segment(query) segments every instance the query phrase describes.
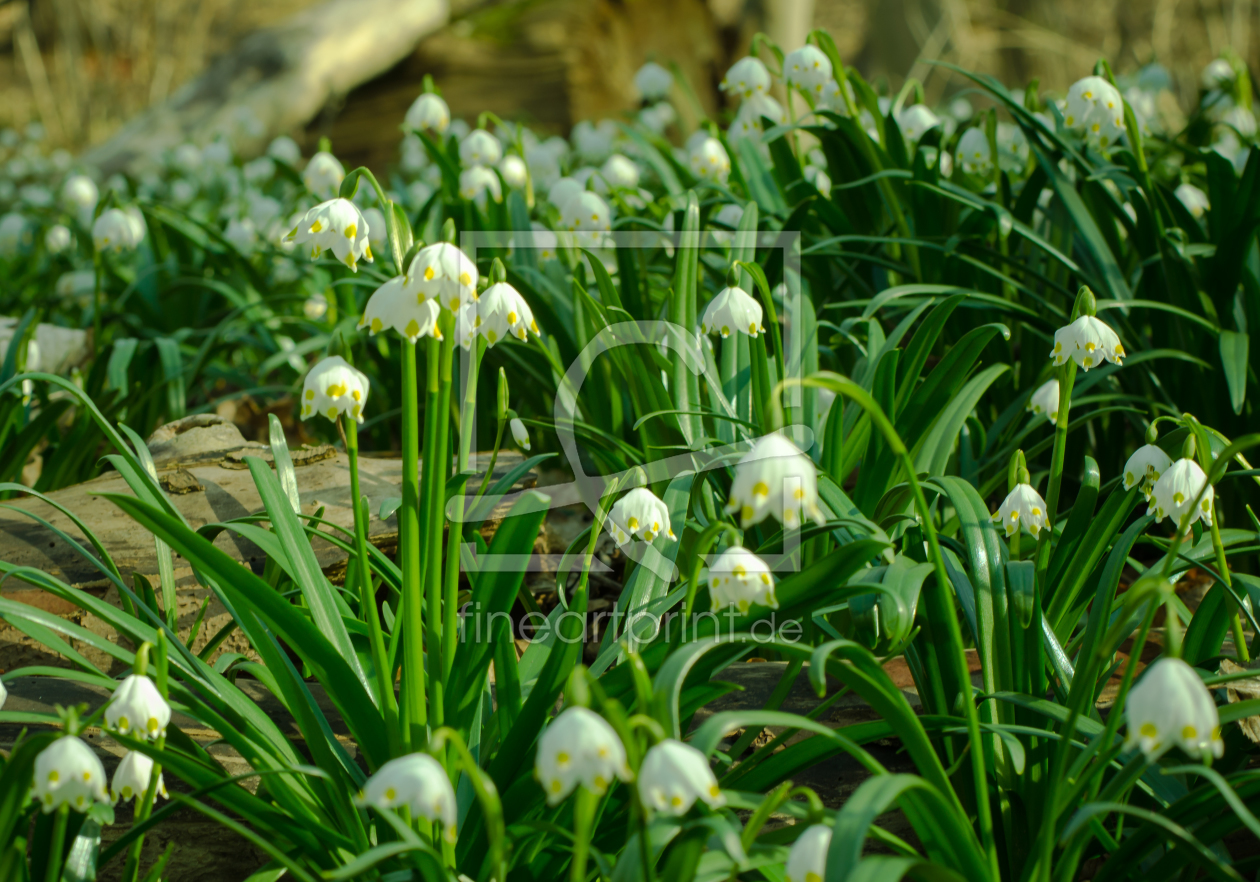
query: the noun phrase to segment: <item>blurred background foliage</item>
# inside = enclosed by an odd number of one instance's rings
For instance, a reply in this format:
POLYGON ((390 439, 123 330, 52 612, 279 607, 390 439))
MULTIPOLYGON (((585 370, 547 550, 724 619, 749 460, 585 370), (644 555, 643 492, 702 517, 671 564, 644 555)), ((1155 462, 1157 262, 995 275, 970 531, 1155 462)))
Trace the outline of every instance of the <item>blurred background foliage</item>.
MULTIPOLYGON (((694 87, 696 111, 713 116, 724 104, 717 85, 730 63, 747 52, 753 34, 763 30, 782 45, 798 46, 812 26, 830 30, 845 61, 895 91, 910 76, 923 80, 929 105, 969 88, 965 79, 926 60, 941 59, 1014 85, 1038 77, 1043 88, 1061 92, 1100 56, 1111 58, 1119 74, 1158 61, 1174 75, 1168 100, 1186 109, 1197 103, 1198 72, 1214 57, 1231 50, 1254 68, 1260 61, 1254 0, 676 0, 449 0, 449 24, 419 39, 412 52, 386 72, 331 98, 305 128, 289 132, 308 152, 326 135, 347 164, 384 168, 396 153, 398 125, 427 73, 439 80, 454 116, 470 119, 485 109, 543 132, 565 133, 574 122, 618 113, 637 106, 631 77, 647 57, 675 62, 694 87)), ((168 99, 247 35, 322 5, 316 0, 0 0, 0 128, 42 119, 53 145, 76 152, 102 142, 140 112, 168 99)), ((429 0, 397 0, 400 7, 429 0)))

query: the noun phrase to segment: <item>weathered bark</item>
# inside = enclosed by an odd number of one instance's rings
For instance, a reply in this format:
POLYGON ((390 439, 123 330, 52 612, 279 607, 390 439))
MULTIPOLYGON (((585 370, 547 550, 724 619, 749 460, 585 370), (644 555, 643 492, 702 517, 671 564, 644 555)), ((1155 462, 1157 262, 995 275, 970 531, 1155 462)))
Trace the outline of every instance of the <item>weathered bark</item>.
POLYGON ((448 23, 449 0, 330 0, 297 14, 280 25, 258 31, 242 40, 235 50, 213 62, 201 76, 179 89, 171 99, 141 114, 109 140, 88 152, 82 160, 109 173, 143 165, 145 160, 186 141, 202 143, 226 133, 239 153, 257 153, 272 137, 306 126, 334 96, 342 95, 392 67, 412 51, 418 40, 448 23))

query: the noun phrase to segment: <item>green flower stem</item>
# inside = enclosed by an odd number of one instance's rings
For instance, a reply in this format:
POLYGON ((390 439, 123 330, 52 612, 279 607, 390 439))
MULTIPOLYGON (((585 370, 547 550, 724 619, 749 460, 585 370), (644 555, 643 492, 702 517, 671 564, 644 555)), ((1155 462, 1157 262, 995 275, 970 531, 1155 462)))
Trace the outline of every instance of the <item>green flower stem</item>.
POLYGON ((1058 414, 1055 429, 1051 466, 1045 499, 1047 506, 1047 524, 1038 537, 1035 570, 1036 584, 1043 599, 1049 597, 1046 582, 1051 550, 1051 541, 1057 520, 1057 513, 1064 463, 1071 399, 1077 366, 1070 358, 1059 370, 1060 393, 1058 414))
POLYGON ((400 542, 399 551, 402 581, 403 682, 403 697, 406 724, 403 745, 410 751, 425 741, 427 716, 423 646, 423 586, 420 554, 419 433, 416 344, 403 341, 402 346, 402 444, 403 459, 402 480, 402 505, 399 511, 400 542))
POLYGON ((587 861, 593 824, 598 797, 580 784, 576 790, 574 801, 574 842, 570 876, 570 882, 585 882, 587 861))
POLYGON ((442 644, 442 548, 448 445, 448 416, 450 409, 454 337, 453 316, 444 310, 439 321, 442 338, 429 340, 426 382, 425 440, 422 501, 425 528, 420 535, 424 552, 425 640, 431 722, 434 727, 442 725, 444 694, 442 644))
MULTIPOLYGON (((1232 581, 1219 528, 1219 507, 1214 505, 1211 532, 1211 537, 1216 557, 1218 573, 1232 596, 1232 581)), ((1235 644, 1236 657, 1239 663, 1245 666, 1251 660, 1240 616, 1238 604, 1231 598, 1230 628, 1235 644)))
MULTIPOLYGON (((460 543, 462 539, 462 520, 466 505, 466 495, 462 490, 454 500, 457 516, 449 528, 443 600, 442 659, 444 681, 450 678, 453 668, 458 632, 458 594, 460 563, 460 543)), ((486 347, 485 339, 478 336, 472 349, 464 400, 460 416, 459 443, 456 462, 456 474, 468 472, 471 463, 479 370, 486 347)))
POLYGON ((45 875, 45 882, 57 882, 61 879, 63 864, 62 857, 64 849, 68 821, 69 805, 64 803, 57 809, 55 818, 50 846, 48 854, 45 875))
MULTIPOLYGON (((397 754, 402 747, 397 741, 397 707, 383 634, 381 627, 369 562, 368 541, 369 508, 367 499, 361 494, 358 454, 357 420, 345 420, 344 438, 350 465, 351 494, 354 505, 355 543, 359 574, 361 614, 367 623, 373 664, 377 672, 378 702, 383 711, 392 752, 397 754)), ((343 421, 339 419, 337 424, 342 427, 343 421)))
POLYGON ((492 879, 503 880, 507 878, 507 868, 504 851, 506 836, 504 816, 500 797, 491 777, 481 769, 460 734, 448 726, 434 731, 433 748, 439 750, 451 746, 458 757, 464 774, 468 777, 485 819, 492 879))
POLYGON ((93 304, 93 348, 98 352, 103 344, 102 335, 101 309, 104 268, 100 251, 94 250, 94 281, 93 304))

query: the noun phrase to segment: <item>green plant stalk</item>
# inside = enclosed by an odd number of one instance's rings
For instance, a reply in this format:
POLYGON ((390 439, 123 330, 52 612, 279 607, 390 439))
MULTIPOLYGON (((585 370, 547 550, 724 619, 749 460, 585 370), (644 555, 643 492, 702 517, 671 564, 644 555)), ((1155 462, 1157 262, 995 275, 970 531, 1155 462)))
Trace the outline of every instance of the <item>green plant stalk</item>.
POLYGON ((96 352, 103 346, 101 314, 102 288, 103 284, 103 264, 101 254, 98 249, 94 249, 94 281, 93 304, 93 347, 96 352))
MULTIPOLYGON (((463 516, 466 504, 466 494, 462 491, 455 500, 456 517, 449 527, 444 588, 443 593, 442 656, 443 681, 449 679, 453 670, 458 632, 458 593, 463 516)), ((462 474, 470 469, 479 369, 486 346, 484 338, 478 336, 472 351, 464 400, 460 415, 459 443, 456 464, 456 474, 462 474)))
POLYGON ((406 634, 409 641, 414 634, 416 643, 423 647, 428 697, 431 707, 430 719, 435 723, 440 703, 436 695, 441 689, 435 680, 440 679, 440 578, 430 580, 432 565, 429 555, 432 544, 434 497, 440 494, 435 487, 440 475, 438 463, 438 439, 444 420, 439 416, 441 340, 430 337, 426 342, 425 397, 425 415, 420 492, 420 527, 416 551, 419 574, 419 602, 423 611, 423 629, 406 634))
MULTIPOLYGON (((1214 504, 1214 509, 1211 530, 1211 535, 1218 571, 1227 589, 1232 589, 1232 580, 1229 569, 1219 527, 1220 515, 1219 507, 1214 504)), ((1240 616, 1239 606, 1231 597, 1230 629, 1235 643, 1236 659, 1244 666, 1251 660, 1240 616)), ((1228 591, 1232 596, 1232 590, 1228 591)))
POLYGON ((598 798, 583 785, 578 785, 574 800, 574 838, 573 855, 570 871, 570 882, 585 882, 587 861, 595 812, 598 798))
POLYGON ((444 749, 449 744, 459 758, 465 775, 467 775, 482 809, 489 845, 489 858, 492 870, 490 878, 497 880, 507 879, 507 867, 503 848, 506 838, 502 805, 497 789, 489 776, 481 770, 460 734, 448 726, 434 731, 434 750, 444 749))
POLYGON ((1057 521, 1057 512, 1063 472, 1071 399, 1077 367, 1076 363, 1069 358, 1059 369, 1060 396, 1050 471, 1045 499, 1047 506, 1047 524, 1038 537, 1036 552, 1035 577, 1037 587, 1043 599, 1050 597, 1046 580, 1051 550, 1051 541, 1057 521))
POLYGON ((356 419, 345 420, 346 430, 344 434, 350 469, 351 494, 354 505, 355 544, 359 575, 361 612, 368 626, 370 647, 374 666, 377 672, 378 700, 383 712, 392 753, 402 749, 397 740, 397 707, 383 634, 381 627, 369 562, 368 543, 368 528, 369 516, 366 499, 362 496, 358 463, 358 427, 356 419))
POLYGON ((404 746, 410 751, 425 741, 427 717, 423 645, 423 578, 420 564, 419 433, 416 344, 402 341, 402 505, 399 512, 400 526, 400 559, 402 574, 403 692, 406 724, 404 734, 404 746))
POLYGON ((56 812, 50 846, 48 854, 45 875, 45 882, 57 882, 61 879, 63 864, 62 859, 67 829, 69 808, 69 804, 63 804, 56 812))
MULTIPOLYGON (((446 638, 443 632, 443 561, 442 546, 449 434, 447 430, 452 388, 454 333, 454 316, 444 310, 439 319, 442 339, 430 341, 426 407, 426 425, 425 474, 428 478, 428 486, 426 531, 422 537, 426 549, 425 582, 427 668, 429 677, 431 725, 435 727, 442 725, 444 714, 443 648, 446 638)), ((458 555, 452 566, 458 568, 458 555)))

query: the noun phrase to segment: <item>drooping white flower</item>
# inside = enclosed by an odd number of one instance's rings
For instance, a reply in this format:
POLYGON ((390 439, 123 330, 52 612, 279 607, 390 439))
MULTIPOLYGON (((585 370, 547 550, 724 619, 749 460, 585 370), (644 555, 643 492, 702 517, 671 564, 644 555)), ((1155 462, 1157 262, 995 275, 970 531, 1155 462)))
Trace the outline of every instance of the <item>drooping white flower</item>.
POLYGON ((658 103, 645 108, 639 113, 639 121, 648 129, 654 133, 661 134, 677 119, 677 114, 673 106, 664 100, 658 103))
POLYGON ((474 332, 484 337, 491 346, 511 335, 523 342, 531 330, 536 336, 540 333, 531 309, 519 292, 511 285, 505 282, 493 284, 483 292, 477 302, 471 305, 474 332))
POLYGON ((1205 91, 1230 89, 1236 77, 1235 71, 1228 60, 1218 57, 1207 64, 1201 73, 1201 85, 1205 91))
POLYGON ((525 160, 514 154, 510 154, 503 157, 499 164, 499 170, 505 184, 514 189, 524 188, 528 180, 528 168, 525 160))
POLYGON ((587 162, 599 162, 606 158, 613 150, 619 131, 615 122, 606 119, 593 124, 585 120, 578 122, 572 129, 571 138, 578 154, 587 162))
POLYGON ((667 96, 673 85, 673 76, 669 70, 654 62, 648 61, 636 73, 633 80, 634 85, 642 100, 651 102, 663 99, 667 96))
POLYGON ((256 237, 256 232, 253 222, 248 218, 231 218, 228 223, 223 234, 224 239, 243 255, 247 256, 253 253, 256 237))
POLYGON ((631 189, 637 187, 640 179, 640 170, 634 162, 623 155, 614 152, 601 167, 599 174, 602 179, 609 187, 631 189))
POLYGON ((566 201, 560 210, 560 224, 570 231, 588 231, 605 232, 611 229, 611 209, 605 200, 596 193, 589 191, 582 191, 566 201))
POLYGON ((459 178, 459 193, 462 199, 475 201, 483 208, 488 195, 494 202, 500 202, 502 198, 501 185, 500 179, 491 168, 481 165, 473 165, 461 171, 459 178))
POLYGON ((1138 485, 1149 503, 1155 485, 1172 464, 1171 458, 1158 446, 1151 444, 1146 444, 1137 449, 1124 465, 1123 484, 1126 491, 1138 485))
POLYGON ((957 159, 959 165, 965 173, 984 176, 992 170, 992 162, 990 146, 985 132, 976 126, 965 131, 959 142, 957 150, 957 159))
POLYGON ((723 806, 726 802, 708 760, 702 752, 688 744, 674 739, 666 739, 648 750, 640 767, 637 785, 641 801, 646 807, 675 816, 685 815, 699 798, 714 809, 723 806))
POLYGON ((1058 379, 1051 379, 1039 387, 1033 394, 1026 409, 1037 415, 1045 415, 1052 425, 1057 424, 1060 399, 1060 387, 1058 379))
POLYGON ((789 53, 785 58, 783 66, 785 79, 789 86, 794 86, 811 95, 822 96, 825 84, 832 79, 833 68, 831 62, 821 50, 809 43, 789 53))
POLYGON ((370 385, 367 377, 339 356, 331 356, 320 361, 308 372, 303 385, 301 416, 303 420, 319 414, 335 422, 343 412, 358 422, 363 423, 362 411, 367 399, 370 385))
POLYGON ((724 183, 729 175, 731 167, 729 156, 720 141, 712 137, 706 137, 689 150, 688 163, 693 174, 702 179, 724 183))
POLYGON ((62 186, 61 195, 62 205, 70 212, 74 214, 80 225, 85 228, 91 224, 95 208, 99 200, 99 190, 95 182, 90 177, 80 174, 68 176, 62 186))
POLYGON ((49 253, 58 254, 63 252, 73 245, 73 236, 69 228, 61 224, 55 224, 48 229, 44 238, 45 246, 49 253))
POLYGON ((763 94, 769 90, 771 83, 770 75, 764 64, 754 57, 746 56, 733 64, 720 84, 720 89, 747 98, 755 94, 763 94))
POLYGON ((1182 457, 1167 467, 1154 483, 1150 496, 1147 514, 1155 514, 1157 523, 1169 516, 1179 527, 1184 516, 1189 515, 1187 527, 1200 520, 1211 527, 1214 488, 1207 483, 1207 476, 1196 461, 1182 457), (1198 498, 1202 491, 1202 499, 1198 498))
POLYGON ((405 126, 410 129, 428 131, 440 134, 445 132, 450 124, 450 113, 447 104, 439 95, 432 93, 425 93, 417 97, 406 113, 404 119, 405 126))
POLYGON ((32 794, 40 803, 44 812, 49 813, 63 805, 69 805, 73 810, 86 813, 94 802, 109 803, 109 797, 106 788, 107 778, 101 761, 85 742, 74 736, 64 736, 54 741, 35 758, 32 794))
POLYGON ((304 184, 318 199, 329 200, 336 196, 345 177, 344 167, 333 155, 325 151, 319 151, 309 160, 302 176, 304 184))
POLYGON ((712 607, 714 611, 734 605, 741 614, 746 614, 753 605, 761 605, 774 609, 778 608, 774 582, 768 565, 754 553, 740 546, 732 546, 724 551, 709 567, 709 587, 712 607))
POLYGON ((736 203, 725 203, 712 218, 712 221, 725 227, 729 227, 731 231, 724 229, 715 229, 711 234, 713 241, 718 244, 725 246, 731 243, 735 235, 732 231, 737 229, 743 217, 744 208, 736 203))
MULTIPOLYGON (((123 758, 116 769, 110 787, 110 794, 114 803, 142 798, 146 794, 151 781, 154 762, 150 757, 137 751, 129 751, 123 758)), ((164 785, 163 775, 159 771, 155 794, 164 798, 170 798, 164 785)))
POLYGON ((54 289, 58 297, 83 297, 93 293, 95 286, 95 273, 91 270, 79 270, 62 274, 58 279, 54 289))
POLYGON ((818 504, 816 469, 813 462, 787 438, 779 433, 762 437, 737 465, 726 512, 739 512, 742 529, 754 525, 773 515, 787 527, 799 525, 803 515, 821 526, 825 521, 818 504))
POLYGON ((1054 347, 1050 354, 1055 365, 1062 365, 1070 358, 1086 371, 1101 364, 1105 361, 1121 366, 1125 351, 1114 331, 1102 321, 1092 316, 1083 315, 1075 321, 1055 332, 1054 347))
POLYGON ((303 304, 303 312, 306 318, 310 320, 315 321, 322 319, 328 310, 328 302, 326 297, 322 293, 316 292, 306 299, 303 304))
POLYGON ((1030 150, 1026 137, 1019 126, 1009 122, 999 122, 997 126, 996 139, 998 151, 998 159, 1000 167, 1009 174, 1020 173, 1026 166, 1030 150))
POLYGON ((941 120, 930 108, 922 104, 918 104, 902 109, 896 116, 896 122, 907 144, 916 144, 926 132, 940 124, 941 120))
POLYGON ((806 181, 814 185, 814 186, 824 198, 830 198, 832 186, 832 181, 824 168, 816 165, 806 165, 803 171, 803 175, 806 181))
POLYGON ((502 145, 491 133, 483 129, 476 129, 468 134, 460 143, 459 152, 461 162, 466 166, 478 165, 485 166, 493 166, 498 163, 502 156, 502 145))
POLYGON ((620 548, 624 546, 637 536, 650 543, 662 532, 671 540, 677 539, 671 528, 668 506, 647 488, 634 488, 615 503, 608 516, 607 529, 620 548))
POLYGON ((1003 526, 1006 536, 1012 536, 1021 529, 1037 538, 1041 529, 1047 525, 1048 516, 1046 503, 1031 485, 1020 483, 1012 490, 1001 504, 992 519, 1003 526))
POLYGON ((751 137, 758 140, 763 132, 763 117, 768 118, 778 126, 787 121, 786 112, 778 102, 768 95, 758 94, 744 101, 739 110, 728 131, 728 139, 735 144, 742 138, 751 137))
POLYGON ((121 252, 134 249, 140 242, 134 219, 121 209, 111 208, 104 211, 93 223, 92 232, 94 247, 99 251, 108 251, 121 252))
POLYGON ((1178 658, 1164 657, 1152 664, 1129 693, 1126 703, 1126 718, 1128 732, 1124 746, 1128 749, 1137 746, 1152 763, 1175 745, 1189 755, 1204 760, 1222 756, 1224 749, 1217 706, 1204 682, 1190 665, 1178 658))
POLYGON ((548 201, 559 211, 569 200, 583 192, 585 186, 574 178, 566 176, 555 181, 548 190, 548 201))
POLYGON ((523 450, 528 452, 531 448, 529 435, 527 430, 522 421, 518 418, 512 418, 509 423, 509 427, 516 445, 523 450))
POLYGON ((272 140, 269 144, 267 150, 267 156, 295 167, 301 160, 301 149, 293 139, 288 136, 282 135, 272 140))
POLYGON ((1064 122, 1070 128, 1083 132, 1090 142, 1105 147, 1117 141, 1124 132, 1124 121, 1123 100, 1117 89, 1102 77, 1088 76, 1074 83, 1068 92, 1064 110, 1064 122))
POLYGON ((146 676, 131 674, 118 685, 105 712, 106 725, 121 734, 151 739, 165 736, 171 715, 171 708, 158 691, 152 679, 146 676))
POLYGON ((832 837, 832 829, 826 825, 816 824, 807 828, 792 845, 784 868, 786 882, 823 882, 825 876, 827 857, 832 837))
POLYGON ((247 184, 258 186, 264 185, 275 176, 276 168, 275 162, 271 157, 263 156, 247 162, 242 169, 242 175, 247 184))
POLYGON ((1208 196, 1204 191, 1192 184, 1182 183, 1175 189, 1174 194, 1196 219, 1200 219, 1210 207, 1208 196))
POLYGON ((475 263, 455 245, 443 241, 421 249, 413 259, 404 276, 404 290, 419 297, 436 300, 454 314, 461 305, 477 301, 476 289, 479 276, 475 263))
POLYGON ((627 764, 624 746, 610 724, 587 708, 572 706, 563 711, 544 731, 539 739, 535 761, 535 775, 544 788, 549 805, 558 804, 580 784, 595 795, 602 795, 616 777, 628 782, 634 777, 627 764))
POLYGON ((745 291, 738 287, 725 287, 706 306, 701 322, 701 332, 705 334, 718 333, 724 338, 729 337, 733 330, 754 338, 766 330, 762 324, 763 312, 761 305, 745 291))
POLYGON ((422 336, 431 336, 439 340, 442 336, 438 324, 441 308, 437 300, 425 298, 414 292, 406 290, 405 277, 399 276, 389 280, 379 287, 370 297, 358 325, 359 329, 367 328, 373 335, 391 327, 413 344, 422 336))
MULTIPOLYGON (((848 106, 839 84, 835 79, 829 79, 823 86, 817 96, 816 107, 821 110, 826 109, 845 117, 849 115, 848 106)), ((845 92, 849 99, 856 101, 851 83, 846 79, 845 86, 845 92)))
POLYGON ((387 761, 368 780, 356 800, 357 805, 383 810, 407 807, 413 817, 442 823, 444 839, 454 843, 457 833, 457 803, 453 787, 442 765, 432 756, 422 753, 413 753, 387 761))
POLYGON ((316 258, 326 250, 331 250, 337 259, 353 270, 357 272, 357 260, 362 259, 373 262, 370 244, 370 228, 366 219, 354 203, 342 198, 333 198, 308 210, 286 238, 296 244, 309 244, 311 257, 316 258))

